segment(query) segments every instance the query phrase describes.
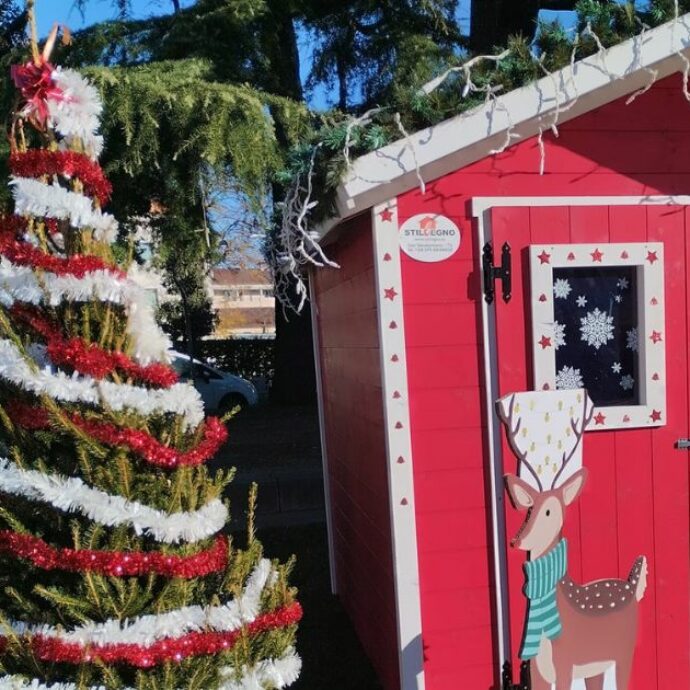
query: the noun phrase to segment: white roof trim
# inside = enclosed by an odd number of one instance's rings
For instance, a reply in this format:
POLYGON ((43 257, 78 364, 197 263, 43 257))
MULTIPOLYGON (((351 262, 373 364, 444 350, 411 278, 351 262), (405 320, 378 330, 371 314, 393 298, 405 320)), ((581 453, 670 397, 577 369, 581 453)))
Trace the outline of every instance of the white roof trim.
MULTIPOLYGON (((355 160, 345 180, 337 190, 339 218, 344 219, 419 185, 415 163, 415 154, 423 179, 428 182, 485 157, 504 144, 509 128, 517 136, 512 143, 537 135, 540 129, 549 129, 558 114, 558 122, 562 123, 642 88, 650 82, 652 70, 656 70, 658 80, 685 68, 678 51, 690 56, 690 13, 583 60, 521 88, 502 95, 490 104, 483 105, 411 135, 415 153, 404 138, 355 160)), ((325 221, 320 228, 322 237, 336 224, 337 220, 325 221)))

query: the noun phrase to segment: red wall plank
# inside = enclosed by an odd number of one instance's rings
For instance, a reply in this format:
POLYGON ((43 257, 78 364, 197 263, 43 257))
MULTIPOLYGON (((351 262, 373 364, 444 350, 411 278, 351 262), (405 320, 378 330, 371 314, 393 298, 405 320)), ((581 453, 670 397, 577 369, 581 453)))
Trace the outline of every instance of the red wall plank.
POLYGON ((339 240, 328 248, 329 256, 343 267, 338 270, 325 269, 315 272, 314 286, 323 388, 326 445, 328 456, 333 539, 338 593, 386 690, 399 688, 398 652, 386 459, 372 238, 369 217, 363 214, 343 228, 339 240))

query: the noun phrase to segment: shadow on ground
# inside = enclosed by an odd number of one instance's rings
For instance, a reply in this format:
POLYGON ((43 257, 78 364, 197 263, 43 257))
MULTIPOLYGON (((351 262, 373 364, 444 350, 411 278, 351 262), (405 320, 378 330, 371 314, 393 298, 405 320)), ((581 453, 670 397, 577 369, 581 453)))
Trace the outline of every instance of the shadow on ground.
POLYGON ((258 537, 264 545, 266 556, 284 561, 294 554, 298 558, 291 581, 299 590, 299 599, 304 609, 304 617, 298 633, 298 650, 303 660, 303 673, 291 690, 382 690, 337 596, 331 595, 326 530, 324 520, 319 432, 317 412, 313 407, 284 407, 268 405, 243 411, 229 423, 230 441, 212 464, 217 467, 237 467, 237 477, 230 493, 234 520, 233 527, 238 529, 238 542, 243 543, 246 506, 246 489, 251 481, 259 482, 259 505, 257 513, 258 537))

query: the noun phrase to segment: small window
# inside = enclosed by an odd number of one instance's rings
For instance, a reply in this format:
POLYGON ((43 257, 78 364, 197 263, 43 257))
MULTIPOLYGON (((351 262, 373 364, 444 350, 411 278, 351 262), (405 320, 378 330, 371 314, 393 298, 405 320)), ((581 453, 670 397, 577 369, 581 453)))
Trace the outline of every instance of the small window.
POLYGON ((665 359, 663 273, 663 245, 659 243, 530 246, 532 325, 535 389, 559 389, 586 388, 596 407, 589 429, 626 428, 663 425, 665 421, 665 359))

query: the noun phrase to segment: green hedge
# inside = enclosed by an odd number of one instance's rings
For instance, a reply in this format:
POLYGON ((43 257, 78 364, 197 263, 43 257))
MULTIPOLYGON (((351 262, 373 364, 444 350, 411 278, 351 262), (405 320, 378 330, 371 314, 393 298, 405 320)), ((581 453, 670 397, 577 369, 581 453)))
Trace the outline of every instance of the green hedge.
POLYGON ((218 339, 216 340, 204 340, 197 344, 200 351, 196 356, 221 370, 241 376, 246 379, 250 380, 262 377, 270 384, 274 375, 274 363, 275 341, 271 339, 218 339))

